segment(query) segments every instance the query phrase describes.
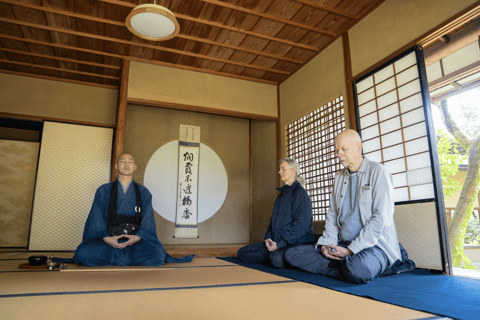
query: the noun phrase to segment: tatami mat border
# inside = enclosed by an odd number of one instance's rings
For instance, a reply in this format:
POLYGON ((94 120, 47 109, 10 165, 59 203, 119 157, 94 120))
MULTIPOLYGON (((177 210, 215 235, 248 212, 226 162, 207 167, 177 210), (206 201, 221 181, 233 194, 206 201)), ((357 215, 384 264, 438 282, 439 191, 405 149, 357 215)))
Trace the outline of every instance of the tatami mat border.
MULTIPOLYGON (((174 266, 176 267, 166 266, 166 265, 158 267, 159 269, 163 268, 167 268, 171 269, 172 268, 176 269, 197 268, 205 268, 226 267, 235 267, 239 265, 231 264, 233 265, 222 265, 202 266, 174 266)), ((24 272, 56 272, 60 271, 59 269, 49 270, 34 270, 22 269, 20 270, 12 270, 0 271, 0 273, 5 273, 24 272)), ((26 260, 24 259, 17 259, 20 260, 26 260)), ((18 260, 16 259, 10 259, 13 260, 18 260)))
POLYGON ((199 289, 217 288, 228 287, 240 287, 258 285, 280 284, 289 283, 300 282, 296 280, 283 280, 281 281, 255 282, 251 283, 240 283, 232 284, 212 285, 199 286, 177 287, 156 288, 140 289, 135 289, 113 290, 86 291, 59 292, 41 293, 10 294, 0 295, 0 299, 5 298, 14 298, 25 297, 44 296, 65 295, 88 294, 115 293, 141 292, 156 291, 176 290, 199 289))
POLYGON ((0 261, 5 261, 20 260, 27 260, 29 259, 21 258, 13 258, 15 259, 11 258, 13 259, 0 259, 0 261))
POLYGON ((4 271, 0 271, 0 275, 2 273, 19 273, 24 272, 22 273, 29 272, 58 272, 61 270, 49 270, 45 269, 37 270, 25 270, 19 269, 21 270, 14 270, 4 271))

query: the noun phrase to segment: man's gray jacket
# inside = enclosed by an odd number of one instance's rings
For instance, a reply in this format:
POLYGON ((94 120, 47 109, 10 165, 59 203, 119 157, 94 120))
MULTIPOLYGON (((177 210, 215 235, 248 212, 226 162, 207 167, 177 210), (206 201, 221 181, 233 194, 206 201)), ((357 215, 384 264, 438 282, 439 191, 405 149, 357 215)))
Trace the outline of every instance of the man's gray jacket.
MULTIPOLYGON (((365 158, 357 172, 358 178, 358 195, 360 218, 363 227, 358 236, 349 244, 348 248, 355 254, 365 249, 376 245, 385 252, 388 258, 390 266, 400 259, 401 261, 401 256, 394 219, 394 191, 392 177, 383 165, 365 158)), ((336 174, 332 193, 330 199, 330 206, 327 212, 325 229, 322 236, 318 240, 317 245, 338 244, 340 227, 339 222, 339 217, 349 182, 349 170, 345 168, 336 174)))

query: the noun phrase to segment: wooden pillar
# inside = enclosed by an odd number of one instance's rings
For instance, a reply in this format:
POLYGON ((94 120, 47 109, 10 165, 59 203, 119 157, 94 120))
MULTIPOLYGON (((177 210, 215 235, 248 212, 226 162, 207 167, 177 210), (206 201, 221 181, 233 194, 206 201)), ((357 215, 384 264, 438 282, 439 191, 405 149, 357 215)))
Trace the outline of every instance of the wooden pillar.
POLYGON ((127 102, 128 80, 130 61, 128 60, 123 60, 122 65, 122 70, 121 81, 118 96, 117 107, 116 122, 112 156, 111 181, 115 180, 117 176, 117 171, 115 170, 115 166, 116 160, 119 155, 123 153, 124 149, 125 129, 126 124, 127 106, 127 102))
MULTIPOLYGON (((277 86, 277 118, 276 125, 277 135, 276 139, 277 149, 277 163, 282 157, 282 142, 281 144, 282 139, 281 138, 284 133, 282 128, 281 121, 280 100, 280 88, 278 84, 277 86)), ((281 186, 281 182, 279 177, 277 174, 277 184, 280 188, 281 186)))
POLYGON ((357 128, 356 124, 355 109, 354 100, 353 83, 352 79, 353 77, 352 72, 353 74, 352 68, 350 46, 349 41, 348 30, 342 34, 343 44, 344 58, 345 74, 347 94, 347 107, 349 118, 350 125, 350 129, 356 130, 357 128))
POLYGON ((249 243, 252 243, 252 238, 253 218, 253 173, 252 152, 252 119, 249 119, 249 243))

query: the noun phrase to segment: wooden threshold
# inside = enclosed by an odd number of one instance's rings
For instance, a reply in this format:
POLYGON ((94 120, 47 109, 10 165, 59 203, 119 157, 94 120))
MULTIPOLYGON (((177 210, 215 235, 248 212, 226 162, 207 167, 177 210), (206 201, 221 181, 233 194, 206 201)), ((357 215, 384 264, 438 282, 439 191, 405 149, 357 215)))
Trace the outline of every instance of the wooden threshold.
POLYGON ((219 244, 217 245, 164 245, 167 252, 171 255, 175 257, 179 257, 194 254, 196 255, 196 258, 215 257, 236 257, 239 249, 247 244, 233 244, 223 245, 219 244))

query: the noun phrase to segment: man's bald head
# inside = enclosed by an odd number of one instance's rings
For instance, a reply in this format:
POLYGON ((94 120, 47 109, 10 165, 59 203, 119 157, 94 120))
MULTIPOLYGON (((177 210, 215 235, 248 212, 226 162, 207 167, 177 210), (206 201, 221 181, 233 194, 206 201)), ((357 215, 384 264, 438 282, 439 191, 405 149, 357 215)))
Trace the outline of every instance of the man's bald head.
POLYGON ((349 139, 353 139, 356 141, 362 143, 361 138, 357 131, 351 129, 347 129, 337 135, 336 140, 337 138, 341 139, 345 138, 349 139))
POLYGON ((347 129, 336 136, 335 141, 335 154, 339 159, 341 164, 346 167, 352 172, 357 171, 363 161, 362 148, 362 144, 361 139, 359 135, 356 131, 351 129, 347 129))

